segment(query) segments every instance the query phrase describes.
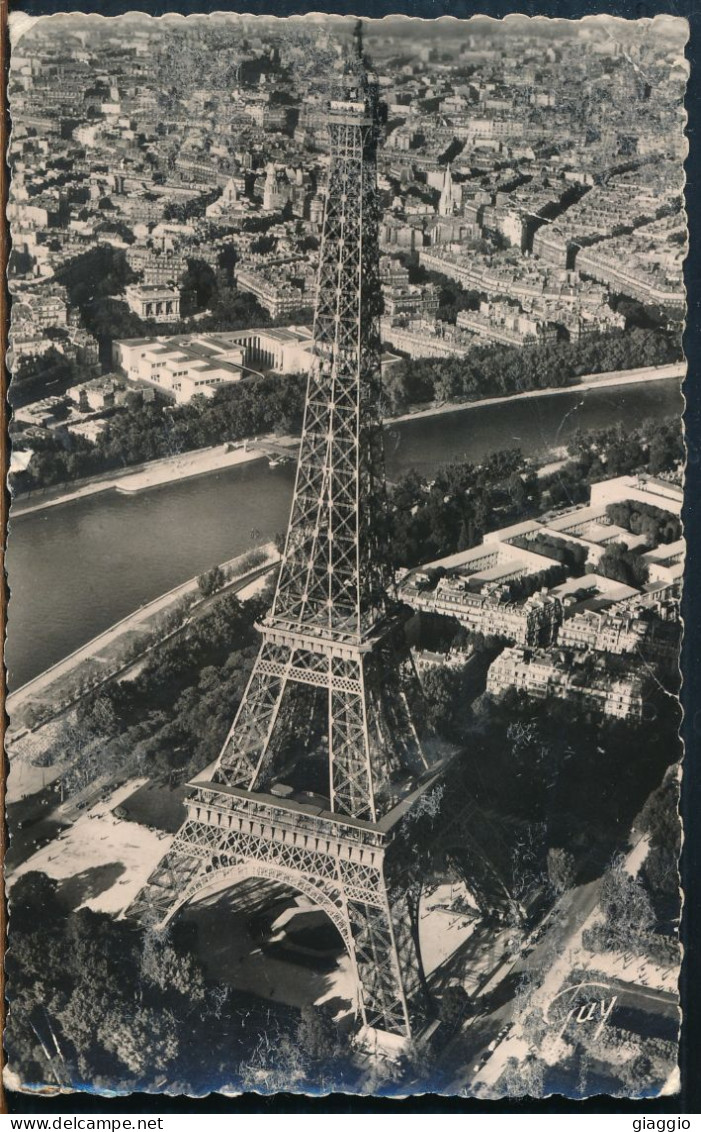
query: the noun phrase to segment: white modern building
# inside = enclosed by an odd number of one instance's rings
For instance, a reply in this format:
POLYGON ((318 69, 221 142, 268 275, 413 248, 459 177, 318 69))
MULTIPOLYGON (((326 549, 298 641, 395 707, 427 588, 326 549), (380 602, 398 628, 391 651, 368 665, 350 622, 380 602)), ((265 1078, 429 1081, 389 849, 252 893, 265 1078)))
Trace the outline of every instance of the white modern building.
POLYGON ((685 539, 680 539, 668 544, 663 544, 643 554, 642 558, 648 569, 648 575, 650 583, 663 583, 667 584, 680 583, 683 577, 685 554, 685 539))
POLYGON ((593 506, 606 505, 613 502, 629 501, 642 503, 662 509, 680 516, 683 503, 683 491, 679 485, 670 481, 648 475, 628 475, 605 480, 591 485, 590 501, 593 506))
POLYGON ((313 335, 311 329, 305 326, 291 326, 287 327, 254 329, 231 332, 225 332, 208 335, 209 339, 226 344, 241 346, 244 350, 245 365, 254 369, 259 367, 273 370, 281 374, 308 373, 311 367, 313 358, 313 335))
POLYGON ((279 374, 308 373, 313 362, 313 335, 307 326, 199 334, 191 334, 122 340, 113 343, 113 364, 116 369, 134 382, 146 382, 173 396, 178 403, 186 403, 194 395, 211 396, 217 386, 238 381, 244 376, 264 370, 271 370, 279 374))
POLYGON ((195 394, 210 397, 218 386, 239 381, 244 374, 244 349, 240 344, 225 345, 213 341, 211 336, 193 336, 184 335, 168 338, 146 338, 115 341, 113 345, 113 360, 115 368, 132 381, 145 382, 160 389, 178 403, 187 403, 195 394))

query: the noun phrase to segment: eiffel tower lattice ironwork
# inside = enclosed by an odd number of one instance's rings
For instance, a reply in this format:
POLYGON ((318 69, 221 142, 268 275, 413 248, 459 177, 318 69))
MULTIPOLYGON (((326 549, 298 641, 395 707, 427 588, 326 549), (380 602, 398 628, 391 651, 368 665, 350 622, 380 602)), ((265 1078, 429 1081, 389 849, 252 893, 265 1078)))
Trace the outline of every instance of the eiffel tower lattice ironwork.
POLYGON ((131 914, 164 922, 193 897, 254 877, 266 878, 303 892, 327 912, 343 938, 357 974, 359 1015, 366 1028, 410 1038, 425 1017, 425 985, 418 944, 416 887, 399 857, 397 832, 416 799, 435 781, 410 715, 405 689, 413 677, 401 623, 392 600, 387 548, 384 466, 380 412, 380 292, 375 152, 382 123, 376 85, 367 74, 359 30, 340 93, 328 107, 331 149, 314 322, 315 364, 309 380, 291 516, 272 610, 259 627, 263 641, 238 713, 210 780, 194 779, 186 820, 167 854, 131 907, 131 914), (325 781, 303 794, 288 783, 306 769, 322 770, 325 781))

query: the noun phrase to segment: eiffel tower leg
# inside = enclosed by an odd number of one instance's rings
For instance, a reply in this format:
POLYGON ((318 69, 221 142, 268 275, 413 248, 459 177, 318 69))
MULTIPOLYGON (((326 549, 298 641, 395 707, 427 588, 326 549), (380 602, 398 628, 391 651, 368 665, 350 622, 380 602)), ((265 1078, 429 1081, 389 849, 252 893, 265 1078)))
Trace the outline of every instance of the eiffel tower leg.
POLYGON ((423 976, 409 901, 404 893, 396 890, 390 892, 383 883, 378 902, 369 903, 353 899, 346 902, 354 940, 355 962, 359 984, 362 1021, 370 1029, 410 1039, 425 1020, 427 1007, 423 976))
POLYGON ((362 662, 334 657, 329 693, 329 743, 330 787, 333 811, 372 821, 376 816, 365 693, 362 662))
POLYGON ((220 840, 219 832, 189 818, 181 828, 168 851, 128 909, 128 915, 145 925, 153 927, 162 925, 171 915, 183 894, 200 873, 204 872, 212 852, 220 840))
POLYGON ((268 641, 263 641, 237 714, 221 753, 215 781, 251 790, 270 754, 270 742, 286 687, 292 660, 292 651, 289 647, 268 641))

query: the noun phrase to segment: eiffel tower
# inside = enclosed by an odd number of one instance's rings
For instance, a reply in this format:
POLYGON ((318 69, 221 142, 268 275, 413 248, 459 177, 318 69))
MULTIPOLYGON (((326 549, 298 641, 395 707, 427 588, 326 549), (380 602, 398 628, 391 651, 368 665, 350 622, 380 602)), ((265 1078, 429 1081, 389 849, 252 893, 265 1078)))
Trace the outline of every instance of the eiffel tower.
POLYGON ((309 380, 291 515, 272 610, 258 627, 263 639, 242 702, 212 774, 192 781, 187 820, 128 913, 145 921, 165 923, 187 902, 254 878, 301 892, 327 913, 343 939, 357 976, 359 1022, 370 1034, 408 1039, 419 1031, 427 1016, 427 996, 418 943, 417 887, 399 848, 408 813, 437 780, 442 766, 430 763, 411 717, 407 693, 414 679, 388 563, 384 463, 380 409, 380 290, 376 156, 382 114, 376 85, 367 72, 359 24, 338 96, 330 101, 328 119, 331 148, 314 325, 315 363, 309 380))

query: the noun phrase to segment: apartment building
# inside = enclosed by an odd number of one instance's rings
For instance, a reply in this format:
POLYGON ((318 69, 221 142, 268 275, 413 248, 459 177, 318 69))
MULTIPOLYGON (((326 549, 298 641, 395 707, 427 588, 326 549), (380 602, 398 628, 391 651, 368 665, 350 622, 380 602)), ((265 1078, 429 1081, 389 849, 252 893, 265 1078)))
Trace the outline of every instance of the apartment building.
POLYGON ((594 669, 587 669, 575 656, 564 651, 509 647, 491 663, 487 678, 487 693, 499 695, 511 688, 538 699, 556 698, 592 709, 605 717, 634 721, 642 719, 643 703, 643 683, 635 673, 614 676, 607 671, 605 664, 600 664, 594 669))

